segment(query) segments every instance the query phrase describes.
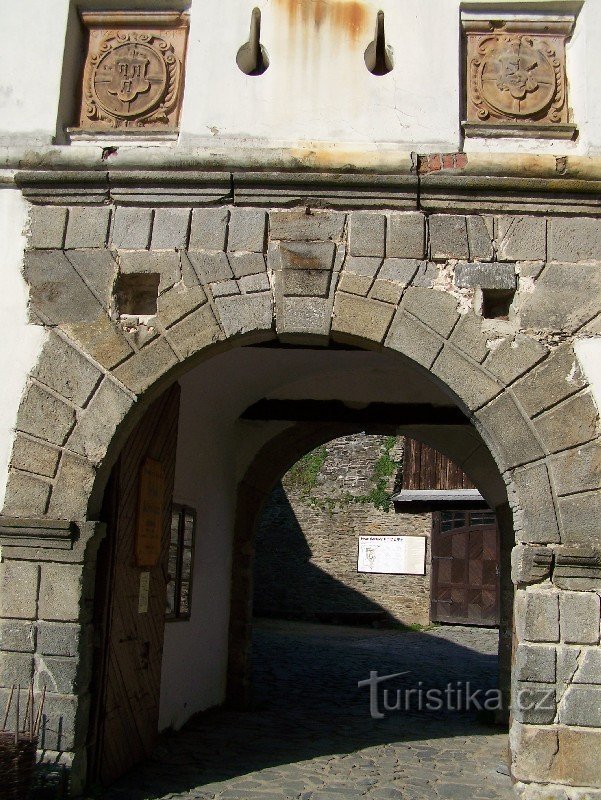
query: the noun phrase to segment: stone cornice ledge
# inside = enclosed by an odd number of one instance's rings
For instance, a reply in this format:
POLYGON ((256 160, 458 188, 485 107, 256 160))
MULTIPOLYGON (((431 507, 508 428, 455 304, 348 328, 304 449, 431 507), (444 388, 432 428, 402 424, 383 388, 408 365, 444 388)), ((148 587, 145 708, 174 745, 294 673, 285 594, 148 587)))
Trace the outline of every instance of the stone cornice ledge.
POLYGON ((11 148, 0 152, 0 167, 5 167, 4 182, 16 183, 31 202, 64 204, 117 202, 121 204, 196 205, 230 202, 242 204, 336 206, 340 207, 421 208, 431 211, 489 212, 508 211, 522 212, 597 213, 601 210, 601 157, 559 157, 548 155, 478 154, 456 153, 424 156, 391 151, 329 149, 301 151, 287 150, 244 150, 128 147, 104 158, 98 148, 53 147, 33 152, 11 148))

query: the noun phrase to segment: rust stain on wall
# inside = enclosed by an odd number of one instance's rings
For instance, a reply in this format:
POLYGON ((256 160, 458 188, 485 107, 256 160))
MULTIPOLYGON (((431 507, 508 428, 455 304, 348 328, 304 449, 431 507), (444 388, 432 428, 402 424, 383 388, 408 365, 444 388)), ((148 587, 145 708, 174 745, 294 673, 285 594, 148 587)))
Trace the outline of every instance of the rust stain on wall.
POLYGON ((360 0, 276 0, 276 4, 287 16, 291 27, 299 26, 308 36, 313 28, 318 31, 329 21, 332 27, 347 35, 351 40, 355 41, 368 22, 369 18, 368 7, 360 0))

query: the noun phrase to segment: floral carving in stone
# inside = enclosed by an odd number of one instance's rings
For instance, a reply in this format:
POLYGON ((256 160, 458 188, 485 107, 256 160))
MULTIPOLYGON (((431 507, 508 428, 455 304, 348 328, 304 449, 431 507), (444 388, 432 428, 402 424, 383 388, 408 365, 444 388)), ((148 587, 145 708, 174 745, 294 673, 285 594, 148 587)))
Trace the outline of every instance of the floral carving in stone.
POLYGON ((517 19, 488 21, 481 18, 471 19, 463 18, 463 25, 466 36, 466 119, 463 124, 466 135, 488 136, 495 135, 571 138, 576 133, 569 114, 565 57, 565 42, 573 24, 573 18, 554 19, 550 21, 517 19))
POLYGON ((84 68, 81 111, 79 123, 82 130, 93 131, 120 130, 176 130, 183 86, 183 69, 188 21, 184 15, 152 12, 137 15, 115 12, 111 13, 82 13, 82 19, 88 31, 88 51, 84 68))

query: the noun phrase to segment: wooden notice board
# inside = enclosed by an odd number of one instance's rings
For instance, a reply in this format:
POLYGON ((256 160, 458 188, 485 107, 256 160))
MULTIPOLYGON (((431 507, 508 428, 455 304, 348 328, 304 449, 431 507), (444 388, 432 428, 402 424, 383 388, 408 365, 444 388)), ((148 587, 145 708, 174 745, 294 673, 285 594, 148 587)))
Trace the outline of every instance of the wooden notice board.
POLYGON ((161 462, 151 458, 146 458, 140 470, 139 481, 138 509, 135 544, 135 555, 137 567, 150 568, 155 567, 158 563, 161 555, 163 528, 165 485, 165 477, 161 462))

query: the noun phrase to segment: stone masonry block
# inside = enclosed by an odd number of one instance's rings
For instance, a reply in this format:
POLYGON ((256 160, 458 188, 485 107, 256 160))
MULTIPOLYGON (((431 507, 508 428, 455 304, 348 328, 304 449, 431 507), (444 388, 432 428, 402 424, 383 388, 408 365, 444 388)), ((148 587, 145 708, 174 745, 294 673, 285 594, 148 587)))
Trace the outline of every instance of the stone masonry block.
POLYGON ((338 241, 342 239, 346 214, 333 211, 312 211, 308 213, 304 211, 278 210, 269 212, 270 240, 304 241, 338 241))
POLYGON ((370 293, 371 298, 395 305, 399 303, 403 293, 403 288, 397 284, 386 280, 376 279, 370 293))
POLYGON ((36 619, 39 582, 39 568, 37 564, 30 562, 8 561, 0 562, 0 617, 14 619, 36 619))
POLYGON ((549 257, 550 261, 571 262, 597 260, 601 260, 601 221, 595 218, 577 217, 554 217, 549 220, 548 232, 549 242, 549 257))
POLYGON ((546 547, 540 547, 518 544, 512 549, 511 558, 511 567, 512 581, 516 584, 528 584, 540 582, 549 579, 551 574, 553 559, 553 549, 546 547))
POLYGON ((207 298, 206 292, 202 286, 194 286, 188 289, 184 287, 180 282, 166 292, 160 295, 157 299, 157 316, 161 324, 166 328, 168 328, 180 319, 204 303, 207 298))
POLYGON ((344 270, 341 274, 337 287, 337 291, 364 296, 368 294, 373 282, 373 277, 369 276, 359 275, 344 270))
POLYGON ((121 251, 119 255, 120 271, 125 274, 136 273, 152 273, 160 275, 159 288, 160 293, 165 291, 179 281, 181 277, 181 260, 178 252, 137 252, 121 251))
POLYGON ((93 464, 98 463, 104 458, 115 431, 133 405, 134 400, 112 381, 105 377, 84 413, 80 415, 78 422, 67 443, 69 449, 87 458, 93 464))
POLYGON ((389 215, 387 229, 386 256, 405 259, 424 259, 426 251, 426 226, 424 214, 417 212, 393 212, 389 215))
POLYGON ((106 206, 76 206, 70 207, 65 244, 65 249, 84 248, 104 248, 107 242, 110 219, 110 208, 106 206))
POLYGON ((568 544, 589 544, 593 546, 601 547, 601 532, 599 526, 599 508, 601 504, 601 490, 582 492, 572 495, 559 497, 557 503, 562 525, 562 542, 568 544))
POLYGON ((374 279, 382 263, 382 259, 374 257, 364 257, 350 256, 345 259, 343 273, 348 272, 358 276, 368 277, 374 279))
POLYGON ((90 624, 83 626, 77 623, 57 622, 39 622, 37 628, 37 652, 42 655, 75 657, 79 654, 81 647, 91 643, 93 638, 93 628, 90 624))
POLYGON ((596 647, 577 649, 579 655, 578 666, 574 673, 573 682, 594 685, 598 686, 601 685, 601 648, 596 647))
POLYGON ((557 707, 555 687, 545 683, 519 682, 515 688, 512 699, 512 716, 517 722, 540 725, 551 724, 555 719, 557 712, 557 707))
POLYGON ((0 661, 0 686, 7 687, 20 685, 22 687, 28 686, 32 682, 34 667, 34 661, 32 655, 18 652, 3 652, 0 661))
POLYGON ((408 286, 416 274, 420 266, 420 261, 414 259, 386 258, 384 261, 378 274, 378 278, 396 283, 403 287, 408 286))
POLYGON ((516 539, 521 542, 546 544, 560 542, 560 535, 547 468, 543 461, 513 470, 508 491, 509 500, 513 508, 516 527, 516 539))
POLYGON ((329 335, 331 323, 333 301, 329 298, 320 298, 284 297, 277 315, 276 329, 281 341, 286 341, 286 334, 303 334, 305 341, 311 342, 320 339, 326 339, 329 335))
POLYGON ((588 442, 598 436, 598 412, 594 401, 589 391, 574 396, 545 412, 534 420, 534 424, 542 440, 550 452, 555 452, 588 442))
POLYGON ((241 294, 239 283, 237 280, 228 280, 210 284, 209 287, 214 298, 223 297, 241 294))
POLYGON ((73 751, 77 744, 85 739, 89 715, 90 700, 89 695, 74 696, 70 694, 47 693, 44 709, 45 712, 40 735, 40 747, 46 750, 65 752, 73 751))
POLYGON ((517 681, 529 681, 541 683, 555 683, 556 677, 556 654, 555 647, 544 645, 523 643, 518 645, 516 653, 515 670, 515 676, 517 681))
POLYGON ((560 708, 559 717, 560 722, 567 725, 597 728, 601 727, 601 686, 572 685, 567 688, 563 696, 560 708))
POLYGON ((560 607, 561 637, 563 642, 570 644, 595 644, 599 643, 600 627, 600 599, 598 594, 590 592, 577 592, 561 591, 560 596, 560 607))
POLYGON ((31 384, 27 390, 19 409, 17 421, 18 430, 59 445, 65 442, 75 423, 76 417, 74 409, 35 384, 31 384))
POLYGON ((220 320, 227 337, 258 330, 271 330, 273 326, 273 305, 271 292, 263 292, 216 299, 216 304, 220 320))
POLYGON ((58 206, 32 206, 30 210, 30 232, 28 243, 29 248, 48 249, 62 249, 64 245, 68 208, 58 206))
POLYGON ((487 403, 497 394, 501 391, 502 386, 486 374, 483 369, 446 344, 434 363, 432 371, 438 377, 453 391, 469 410, 474 411, 487 403))
POLYGON ((66 253, 66 257, 94 295, 105 309, 109 309, 113 288, 118 270, 116 262, 111 251, 104 249, 94 249, 90 250, 71 250, 66 253))
POLYGON ((558 495, 565 495, 585 491, 591 491, 601 487, 601 442, 596 441, 585 445, 562 452, 550 460, 550 469, 555 489, 558 495))
POLYGON ((69 343, 59 336, 51 334, 45 343, 39 360, 32 372, 33 376, 65 398, 80 407, 85 405, 98 383, 102 375, 99 369, 88 360, 69 343))
POLYGON ((546 261, 546 221, 545 217, 513 215, 515 216, 502 216, 497 219, 497 258, 501 261, 546 261))
POLYGON ((15 439, 11 459, 11 467, 46 477, 51 478, 55 476, 60 454, 60 450, 37 440, 18 434, 15 439))
POLYGON ((601 546, 596 547, 588 542, 574 545, 565 545, 555 549, 555 562, 553 572, 553 583, 563 589, 578 591, 598 591, 601 587, 601 546))
POLYGON ((337 293, 335 302, 332 327, 332 331, 342 334, 348 334, 379 343, 383 341, 394 313, 394 307, 377 301, 351 295, 346 295, 342 293, 337 293))
POLYGON ((270 285, 269 278, 266 272, 241 277, 238 283, 241 291, 246 294, 269 291, 270 289, 270 285))
POLYGON ((24 260, 24 275, 30 286, 30 308, 33 313, 51 324, 89 322, 97 318, 102 308, 99 302, 82 280, 67 257, 60 251, 47 250, 26 252, 24 260))
POLYGON ((457 347, 472 358, 476 362, 481 363, 490 351, 487 345, 488 335, 483 329, 483 324, 481 316, 471 313, 461 314, 450 336, 450 341, 457 347))
POLYGON ((480 412, 479 419, 486 429, 492 431, 502 431, 503 435, 497 437, 496 447, 499 458, 498 462, 502 471, 544 457, 544 452, 529 424, 510 393, 505 392, 480 412))
POLYGON ((102 311, 93 322, 61 326, 63 330, 71 340, 73 340, 88 354, 107 369, 111 369, 121 362, 133 352, 131 347, 123 335, 122 331, 102 311))
POLYGON ((64 452, 60 462, 56 483, 51 495, 48 512, 53 518, 62 519, 84 519, 86 514, 90 495, 93 489, 96 473, 94 466, 86 459, 70 452, 64 452))
POLYGON ((9 475, 3 509, 3 513, 10 516, 40 516, 46 513, 50 494, 51 484, 44 480, 28 473, 10 470, 9 475))
POLYGON ((411 282, 412 285, 416 287, 427 288, 432 288, 439 274, 438 266, 434 262, 428 261, 420 261, 417 271, 411 282))
POLYGON ((183 249, 187 246, 190 223, 190 210, 186 208, 176 208, 157 208, 154 213, 154 221, 152 230, 151 249, 158 250, 183 249))
POLYGON ((153 211, 149 208, 120 206, 115 209, 112 237, 112 246, 119 249, 132 250, 143 250, 149 247, 151 235, 153 211))
POLYGON ((217 208, 197 208, 192 210, 189 246, 191 250, 204 250, 225 251, 226 247, 227 227, 230 214, 229 209, 222 207, 217 208))
POLYGON ((575 393, 586 385, 571 345, 566 344, 559 347, 545 360, 517 382, 512 388, 517 399, 528 415, 531 416, 555 404, 561 400, 575 393))
POLYGON ((517 590, 515 601, 515 617, 518 640, 528 642, 544 642, 553 643, 559 641, 559 592, 543 591, 533 591, 517 590))
POLYGON ((266 272, 266 266, 265 257, 263 254, 254 252, 240 252, 238 253, 228 253, 228 259, 231 270, 236 278, 240 278, 249 275, 253 275, 266 272))
POLYGON ((33 653, 36 645, 36 629, 34 623, 29 621, 15 620, 2 620, 0 623, 0 650, 10 652, 33 653))
POLYGON ((516 780, 538 781, 547 783, 551 779, 550 771, 558 752, 558 731, 548 726, 525 725, 513 722, 510 732, 510 743, 512 755, 512 775, 516 780))
POLYGON ((511 264, 484 262, 458 262, 455 271, 455 284, 461 288, 472 288, 481 287, 482 289, 512 291, 516 289, 516 279, 515 266, 511 264))
POLYGON ((485 364, 485 368, 507 385, 511 383, 544 358, 549 350, 537 340, 523 334, 517 334, 514 338, 508 337, 503 340, 491 350, 485 364))
POLYGON ((576 264, 552 263, 547 265, 541 276, 536 280, 534 292, 521 294, 519 306, 522 327, 540 330, 562 331, 572 333, 598 313, 598 298, 601 294, 601 271, 598 264, 576 264))
POLYGON ((36 675, 39 685, 45 685, 48 691, 63 694, 72 694, 82 687, 87 688, 90 678, 90 671, 87 663, 88 659, 64 658, 47 656, 38 660, 36 675))
POLYGON ((178 357, 183 360, 224 337, 213 312, 208 303, 206 303, 174 325, 169 331, 170 340, 177 352, 178 357))
POLYGON ((356 256, 372 256, 384 258, 385 253, 386 227, 386 217, 382 214, 359 211, 353 211, 350 216, 349 229, 349 244, 350 254, 356 256))
POLYGON ((460 317, 457 311, 457 299, 448 293, 436 290, 414 287, 409 287, 405 293, 403 301, 403 310, 413 315, 433 330, 447 338, 460 317))
POLYGON ((466 217, 459 215, 453 215, 435 214, 429 217, 430 245, 431 258, 436 261, 450 259, 469 260, 469 248, 467 234, 466 217))
POLYGON ((395 316, 386 341, 387 346, 402 353, 417 363, 429 369, 432 365, 443 346, 444 340, 421 322, 399 310, 395 316))
POLYGON ((233 277, 233 273, 229 263, 228 258, 224 252, 206 252, 200 251, 196 252, 191 250, 187 252, 187 256, 198 276, 206 284, 223 280, 228 280, 233 277))
POLYGON ((115 377, 136 394, 140 394, 159 378, 163 376, 169 368, 177 364, 177 358, 166 340, 162 338, 158 338, 140 351, 118 366, 114 371, 115 377))
POLYGON ((41 575, 39 595, 39 618, 46 621, 83 622, 90 621, 93 603, 94 577, 93 569, 79 564, 69 564, 46 562, 41 565, 41 575))
POLYGON ((471 260, 491 261, 493 257, 494 253, 492 237, 492 218, 475 215, 471 215, 466 218, 467 226, 469 250, 471 260))
POLYGON ((228 237, 228 251, 237 251, 241 250, 262 253, 265 249, 265 244, 267 217, 266 212, 260 209, 250 208, 236 208, 231 209, 228 237))
POLYGON ((335 245, 331 242, 288 242, 279 246, 279 252, 281 267, 281 272, 276 273, 278 282, 281 280, 281 286, 284 294, 290 296, 307 296, 324 297, 328 295, 330 286, 335 250, 335 245))

